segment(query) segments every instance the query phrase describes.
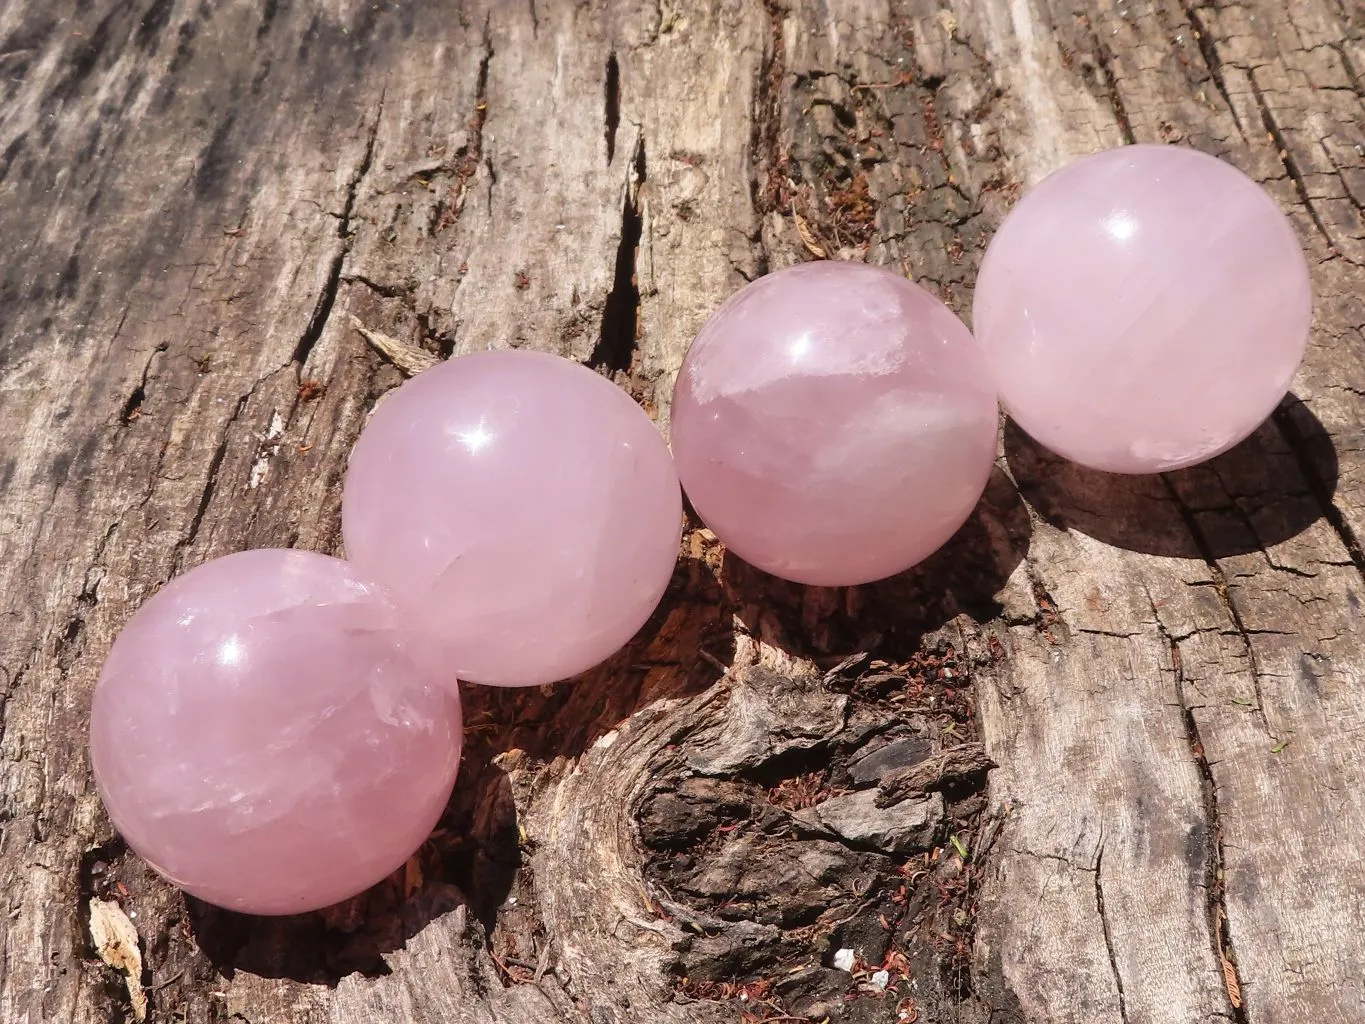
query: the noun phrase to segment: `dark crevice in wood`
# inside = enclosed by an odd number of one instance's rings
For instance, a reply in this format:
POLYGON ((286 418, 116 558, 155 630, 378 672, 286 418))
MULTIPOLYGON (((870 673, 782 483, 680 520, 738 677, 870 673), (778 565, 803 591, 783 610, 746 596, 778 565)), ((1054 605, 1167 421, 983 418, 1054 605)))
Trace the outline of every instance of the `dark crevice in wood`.
POLYGON ((491 157, 483 154, 483 137, 488 115, 488 85, 491 62, 495 54, 492 43, 490 13, 485 20, 483 39, 484 52, 480 62, 476 90, 475 114, 470 126, 470 140, 468 144, 468 154, 463 164, 458 184, 458 205, 455 211, 457 216, 463 206, 469 181, 481 160, 490 179, 487 194, 487 213, 491 220, 493 212, 493 191, 498 179, 491 157))
MULTIPOLYGON (((95 959, 98 955, 90 935, 90 910, 92 897, 109 898, 115 895, 106 890, 111 867, 127 854, 128 848, 121 836, 114 834, 111 838, 84 851, 80 858, 77 873, 78 886, 75 894, 75 916, 79 926, 74 929, 80 955, 88 959, 95 959)), ((115 1013, 123 1000, 123 992, 111 985, 111 1008, 115 1013)), ((144 959, 144 984, 150 983, 150 968, 144 959)), ((114 1019, 126 1019, 120 1016, 114 1019)))
POLYGON ((1118 996, 1118 1006, 1120 1019, 1124 1024, 1128 1024, 1127 1006, 1122 976, 1118 965, 1113 937, 1105 908, 1102 879, 1103 846, 1101 846, 1096 858, 1094 879, 1097 911, 1102 928, 1106 948, 1118 996))
POLYGON ((341 279, 347 249, 344 245, 334 256, 329 266, 327 278, 316 302, 308 324, 297 345, 291 359, 301 367, 305 365, 309 355, 321 336, 332 311, 340 287, 341 279))
POLYGON ((1113 112, 1122 137, 1127 144, 1136 144, 1138 140, 1135 135, 1123 100, 1119 88, 1118 80, 1113 67, 1114 55, 1107 45, 1096 36, 1092 35, 1096 51, 1097 62, 1103 78, 1107 98, 1113 112))
POLYGON ((344 283, 354 283, 359 284, 385 298, 405 300, 410 305, 415 288, 415 284, 409 283, 394 285, 378 282, 362 274, 344 274, 341 279, 344 283))
POLYGON ((215 128, 208 142, 199 154, 198 165, 193 178, 194 193, 197 199, 204 201, 222 199, 233 167, 237 160, 237 149, 234 143, 234 130, 237 125, 237 112, 230 112, 215 128))
POLYGON ((1300 201, 1316 229, 1327 243, 1330 250, 1334 255, 1338 253, 1337 246, 1312 201, 1302 174, 1290 150, 1289 145, 1271 111, 1262 91, 1255 80, 1254 72, 1248 71, 1248 79, 1264 125, 1286 173, 1293 182, 1300 201))
POLYGON ((1282 405, 1272 414, 1272 419, 1292 451, 1310 491, 1314 496, 1324 519, 1332 528, 1347 552, 1351 563, 1365 582, 1365 552, 1357 535, 1333 499, 1332 488, 1322 477, 1311 455, 1306 438, 1286 407, 1282 405))
POLYGON ((144 52, 151 54, 155 52, 160 42, 160 38, 168 25, 174 6, 173 0, 155 0, 139 20, 135 38, 135 45, 144 52))
POLYGON ((1365 87, 1362 83, 1362 79, 1354 65, 1344 44, 1331 44, 1332 49, 1337 53, 1352 89, 1357 94, 1365 97, 1365 87))
POLYGON ((1166 631, 1153 602, 1152 612, 1158 631, 1167 643, 1171 658, 1177 701, 1180 708, 1186 736, 1199 778, 1204 810, 1204 827, 1206 831, 1206 853, 1204 867, 1206 898, 1205 910, 1213 952, 1219 963, 1224 977, 1230 1017, 1237 1024, 1249 1024, 1245 1009, 1241 1004, 1242 983, 1229 928, 1226 909, 1224 875, 1225 856, 1216 783, 1202 740, 1193 708, 1186 696, 1182 657, 1178 641, 1166 631))
MULTIPOLYGON (((969 958, 975 946, 975 914, 986 861, 1000 833, 1000 817, 982 818, 984 772, 951 782, 952 764, 919 761, 920 779, 901 776, 914 790, 943 789, 943 803, 919 849, 895 852, 874 836, 845 834, 807 812, 866 783, 850 774, 858 755, 916 736, 932 747, 927 734, 891 710, 926 684, 942 696, 972 685, 957 668, 921 649, 910 661, 885 670, 866 655, 846 658, 821 679, 781 677, 761 669, 739 670, 725 692, 677 715, 671 735, 655 734, 655 759, 641 770, 654 782, 627 813, 646 851, 645 884, 686 935, 670 968, 680 995, 720 1005, 749 993, 734 1009, 760 1012, 756 1019, 822 1020, 839 1006, 839 1019, 870 1022, 887 1018, 893 1004, 830 965, 832 954, 843 947, 856 950, 867 972, 888 969, 895 988, 916 980, 913 1004, 923 1019, 985 1020, 985 1000, 1009 1001, 1002 984, 982 993, 969 958), (736 700, 763 722, 740 746, 717 738, 736 700), (834 865, 856 884, 831 886, 823 870, 800 869, 809 859, 834 865), (895 735, 868 734, 865 715, 876 707, 895 735), (715 885, 718 876, 737 868, 746 882, 715 885)), ((956 726, 971 736, 968 702, 951 704, 956 726)), ((1020 1019, 1002 1012, 1000 1022, 1020 1019)))
MULTIPOLYGON (((434 236, 454 222, 465 208, 469 184, 482 161, 492 181, 497 182, 491 161, 483 158, 483 133, 487 118, 487 93, 490 65, 494 55, 487 20, 483 36, 483 55, 480 60, 476 86, 474 111, 466 125, 468 132, 467 141, 458 150, 453 164, 440 166, 439 170, 454 174, 454 182, 450 187, 448 200, 434 204, 427 230, 428 236, 434 236)), ((491 213, 491 185, 489 195, 489 209, 491 213)))
POLYGON ((60 670, 65 674, 69 672, 72 665, 80 654, 86 625, 85 615, 84 611, 79 611, 69 619, 66 629, 55 644, 55 656, 60 670))
POLYGON ((528 0, 529 14, 531 19, 532 29, 532 34, 533 38, 538 38, 539 21, 536 0, 528 0))
MULTIPOLYGON (((114 36, 114 27, 122 20, 126 20, 131 5, 116 4, 111 6, 107 14, 88 32, 66 34, 66 38, 75 42, 68 54, 63 55, 62 63, 65 73, 53 86, 49 92, 47 102, 57 104, 73 99, 84 84, 89 80, 101 61, 110 50, 110 44, 114 36)), ((116 45, 113 50, 123 49, 116 45)))
MULTIPOLYGON (((752 163, 750 187, 752 206, 761 218, 779 207, 785 161, 781 140, 781 124, 786 74, 786 59, 783 26, 786 10, 778 0, 763 0, 763 8, 768 20, 769 42, 760 65, 755 96, 750 147, 752 163)), ((757 277, 769 273, 771 261, 760 228, 757 240, 756 265, 757 277)))
POLYGON ((455 334, 438 331, 432 324, 430 311, 415 313, 421 335, 430 345, 434 346, 441 359, 445 360, 452 357, 457 340, 455 334))
POLYGON ((111 839, 94 846, 84 852, 80 859, 78 875, 82 909, 88 913, 85 897, 100 894, 101 888, 98 880, 105 874, 109 866, 127 853, 127 843, 116 833, 111 839))
POLYGON ((0 183, 4 182, 13 163, 24 150, 27 142, 27 134, 22 132, 12 139, 0 153, 0 183))
MULTIPOLYGON (((486 20, 484 31, 484 52, 480 61, 476 89, 476 101, 474 114, 470 124, 470 135, 466 160, 462 165, 459 179, 459 190, 462 197, 469 180, 483 156, 483 133, 487 121, 488 101, 488 85, 491 62, 495 54, 492 44, 489 24, 486 20)), ((488 165, 491 174, 491 160, 488 165)))
POLYGON ((612 288, 605 302, 600 337, 589 358, 589 364, 597 369, 612 372, 626 372, 632 367, 637 351, 640 295, 637 271, 637 256, 643 228, 643 219, 640 195, 647 174, 644 139, 641 135, 636 145, 631 179, 626 182, 622 213, 621 235, 616 255, 612 288))
MULTIPOLYGON (((94 552, 90 561, 92 569, 102 569, 104 565, 109 543, 122 523, 122 516, 109 523, 94 552)), ((90 607, 98 603, 100 579, 93 571, 88 577, 85 585, 77 596, 78 606, 90 607)))
POLYGON ((1245 129, 1228 91, 1222 68, 1222 62, 1216 50, 1216 44, 1194 6, 1185 3, 1183 10, 1194 36, 1195 41, 1216 89, 1223 100, 1240 134, 1245 138, 1245 129))
POLYGON ((257 29, 256 38, 260 40, 266 37, 270 32, 272 26, 279 12, 280 0, 264 0, 261 9, 261 20, 257 29))
POLYGON ((605 76, 605 137, 608 166, 613 162, 616 144, 616 136, 620 121, 620 81, 619 64, 615 51, 608 55, 605 76))
POLYGON ((137 418, 146 395, 145 387, 146 383, 146 374, 143 379, 134 389, 125 403, 120 415, 120 421, 125 425, 129 424, 137 418))
POLYGON ((375 116, 371 125, 362 159, 349 179, 345 201, 337 229, 340 245, 330 264, 327 278, 316 303, 308 325, 295 348, 292 359, 300 367, 304 366, 313 348, 321 337, 333 309, 342 281, 343 265, 352 245, 351 222, 361 184, 372 165, 383 111, 384 98, 381 92, 375 116))
POLYGON ((167 345, 161 344, 155 347, 143 369, 139 383, 126 401, 120 415, 120 422, 125 425, 132 423, 140 414, 141 407, 146 397, 146 389, 152 365, 158 355, 166 351, 167 345))
POLYGON ((1247 659, 1256 699, 1255 713, 1267 734, 1272 735, 1265 711, 1260 679, 1261 675, 1255 650, 1251 640, 1251 634, 1246 627, 1231 595, 1228 581, 1208 539, 1199 525, 1194 513, 1184 501, 1167 474, 1162 474, 1161 478, 1168 494, 1206 565, 1214 581, 1214 587, 1235 628, 1237 635, 1241 638, 1247 659))
POLYGON ((233 427, 250 399, 252 392, 242 395, 224 427, 223 432, 209 462, 205 485, 188 525, 185 535, 175 546, 173 561, 175 573, 181 571, 181 559, 185 550, 189 548, 196 539, 206 513, 217 487, 218 475, 229 446, 233 427))
MULTIPOLYGON (((1026 558, 1024 564, 1035 605, 1034 616, 1005 619, 1005 624, 1011 626, 1032 626, 1035 631, 1050 643, 1055 643, 1059 639, 1058 632, 1066 632, 1069 628, 1065 620, 1058 614, 1057 604, 1038 575, 1036 567, 1031 559, 1026 558)), ((1023 501, 1023 494, 1019 491, 1019 496, 1023 501)))

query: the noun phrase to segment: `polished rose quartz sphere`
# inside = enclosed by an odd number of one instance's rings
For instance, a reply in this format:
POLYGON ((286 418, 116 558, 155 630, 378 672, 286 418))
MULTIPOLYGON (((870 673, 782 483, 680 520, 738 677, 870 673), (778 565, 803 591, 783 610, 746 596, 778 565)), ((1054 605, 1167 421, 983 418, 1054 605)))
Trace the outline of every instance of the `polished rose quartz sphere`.
POLYGON ((1069 459, 1096 469, 1125 473, 1159 472, 1196 464, 1229 449, 1256 429, 1283 398, 1305 350, 1312 311, 1308 270, 1294 231, 1272 197, 1239 170, 1199 151, 1172 146, 1135 145, 1100 153, 1063 167, 1025 195, 1001 225, 984 258, 975 293, 974 330, 991 364, 1005 410, 1034 439, 1069 459))
POLYGON ((694 341, 678 375, 672 410, 672 446, 680 478, 696 511, 730 551, 767 572, 802 583, 831 586, 867 583, 913 566, 947 541, 968 516, 985 488, 996 450, 997 404, 981 354, 965 326, 931 294, 895 273, 859 263, 819 261, 775 272, 745 287, 717 310, 694 341))
POLYGON ((258 914, 285 914, 319 908, 357 894, 398 868, 423 842, 445 807, 460 760, 461 728, 457 699, 420 668, 397 610, 387 597, 340 560, 301 551, 257 550, 213 560, 172 581, 142 606, 113 644, 94 695, 90 753, 97 786, 116 829, 151 866, 191 894, 222 907, 258 914))
POLYGON ((452 359, 414 377, 381 403, 353 449, 344 490, 343 529, 348 558, 399 595, 420 627, 442 643, 449 679, 508 686, 544 684, 581 673, 613 654, 646 622, 666 589, 677 558, 682 524, 680 488, 666 446, 649 417, 620 388, 580 364, 547 354, 524 351, 486 351, 452 359))

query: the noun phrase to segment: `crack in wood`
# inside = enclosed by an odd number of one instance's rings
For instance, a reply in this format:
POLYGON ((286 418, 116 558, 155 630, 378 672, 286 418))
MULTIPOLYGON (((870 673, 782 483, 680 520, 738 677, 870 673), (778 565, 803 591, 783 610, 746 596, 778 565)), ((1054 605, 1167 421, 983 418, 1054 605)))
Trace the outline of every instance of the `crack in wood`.
POLYGON ((1123 139, 1129 145, 1138 143, 1119 88, 1119 83, 1113 67, 1114 55, 1112 51, 1092 30, 1091 35, 1096 54, 1097 61, 1105 86, 1106 95, 1123 139))
POLYGON ((386 298, 402 300, 410 310, 413 305, 413 297, 416 290, 416 284, 412 282, 406 282, 399 284, 389 284, 376 281, 363 274, 344 274, 341 279, 342 283, 353 284, 359 284, 380 296, 386 298))
POLYGON ((484 134, 488 113, 488 85, 491 62, 495 55, 492 43, 490 15, 485 21, 482 38, 482 55, 479 62, 476 82, 474 111, 466 125, 468 135, 464 144, 458 149, 453 166, 441 162, 431 169, 454 174, 454 182, 450 187, 448 202, 434 203, 426 232, 433 237, 455 222, 463 211, 466 204, 469 184, 482 163, 491 177, 486 206, 491 217, 492 207, 492 184, 496 183, 496 175, 490 158, 485 158, 483 151, 484 134))
POLYGON ((1181 6, 1193 33, 1196 45, 1210 74, 1213 83, 1229 112, 1240 135, 1245 139, 1245 129, 1227 88, 1221 60, 1217 52, 1216 45, 1194 5, 1186 3, 1181 6))
POLYGON ((1308 447, 1307 440, 1287 409, 1282 405, 1273 414, 1272 419, 1291 450, 1325 520, 1333 530, 1345 549, 1352 565, 1365 583, 1365 552, 1358 537, 1341 509, 1335 503, 1331 488, 1318 471, 1308 447))
POLYGON ((312 349, 320 339, 329 319, 342 283, 343 266, 354 242, 350 227, 361 184, 372 167, 384 105, 384 95, 381 91, 374 118, 370 126, 363 155, 348 181, 345 200, 337 229, 340 244, 331 262, 323 288, 315 304, 312 316, 293 353, 292 361, 301 368, 305 366, 312 349))
MULTIPOLYGON (((779 208, 783 187, 783 177, 786 160, 781 137, 781 122, 786 74, 786 57, 783 27, 786 10, 779 0, 763 0, 763 10, 767 20, 767 45, 759 65, 751 122, 750 147, 750 200, 752 207, 761 217, 779 208)), ((771 269, 771 258, 761 228, 755 244, 756 277, 761 277, 771 269)))
POLYGON ((146 390, 152 366, 158 356, 166 351, 168 346, 162 342, 155 347, 144 365, 139 382, 127 399, 120 413, 119 420, 125 426, 130 424, 140 417, 142 405, 146 398, 146 390))
POLYGON ((1111 931, 1109 920, 1106 914, 1102 880, 1102 870, 1104 847, 1102 842, 1097 853, 1094 871, 1094 884, 1097 910, 1101 925, 1105 944, 1117 992, 1120 1019, 1124 1024, 1128 1022, 1127 1006, 1123 981, 1116 954, 1115 944, 1111 931))
MULTIPOLYGON (((1167 474, 1160 475, 1168 495, 1175 506, 1205 564, 1213 578, 1213 587, 1233 624, 1235 631, 1242 641, 1256 698, 1255 713, 1268 735, 1273 735, 1264 708, 1264 699, 1260 680, 1262 675, 1251 638, 1252 634, 1247 628, 1235 603, 1232 599, 1229 582, 1192 510, 1185 502, 1167 474)), ((1157 623, 1163 634, 1170 639, 1158 617, 1157 623)), ((1153 605, 1153 615, 1158 615, 1153 605)))
POLYGON ((1329 44, 1341 61, 1352 91, 1356 94, 1365 96, 1365 86, 1343 43, 1329 44))
POLYGON ((610 372, 629 372, 637 357, 640 323, 640 294, 637 263, 638 251, 643 232, 642 190, 647 177, 645 141, 641 133, 637 138, 630 173, 625 185, 622 206, 620 237, 615 258, 612 287, 604 303, 600 336, 588 360, 589 366, 610 372))
POLYGON ((620 121, 620 79, 619 64, 616 53, 612 50, 607 59, 605 73, 605 135, 607 162, 610 167, 614 158, 616 143, 616 136, 620 121))
POLYGON ((219 473, 229 447, 233 428, 255 391, 254 387, 239 398, 235 408, 228 418, 209 462, 205 485, 190 519, 185 535, 175 544, 172 554, 172 562, 175 574, 183 570, 182 560, 184 553, 196 540, 208 508, 216 491, 219 473))
POLYGON ((1195 713, 1196 706, 1191 704, 1186 695, 1182 656, 1178 641, 1168 633, 1149 594, 1148 598, 1157 630, 1166 641, 1170 655, 1177 703, 1181 711, 1186 737, 1200 782, 1207 839, 1204 866, 1206 897, 1205 912, 1214 953, 1225 972, 1232 965, 1234 984, 1225 985, 1225 993, 1232 1020, 1238 1024, 1249 1024, 1241 998, 1244 982, 1239 973, 1227 916, 1224 879, 1225 857, 1216 782, 1203 743, 1195 713))
POLYGON ((1286 173, 1293 183, 1299 199, 1317 231, 1326 242, 1333 255, 1340 255, 1340 250, 1321 217, 1309 194, 1305 180, 1279 125, 1272 113, 1262 90, 1256 81, 1254 70, 1247 69, 1247 77, 1265 129, 1268 134, 1286 173))

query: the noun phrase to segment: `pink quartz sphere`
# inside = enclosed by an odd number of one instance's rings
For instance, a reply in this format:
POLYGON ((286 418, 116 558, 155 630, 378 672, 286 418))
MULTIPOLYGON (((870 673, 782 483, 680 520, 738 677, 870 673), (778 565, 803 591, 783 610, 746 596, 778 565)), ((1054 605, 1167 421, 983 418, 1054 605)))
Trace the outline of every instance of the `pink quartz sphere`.
POLYGON ((1285 395, 1305 350, 1312 315, 1308 268, 1294 231, 1272 197, 1231 165, 1195 150, 1175 146, 1133 145, 1097 154, 1064 166, 1025 195, 1004 221, 985 254, 975 293, 974 330, 990 362, 1005 410, 1029 435, 1059 454, 1093 469, 1122 473, 1149 473, 1176 469, 1204 461, 1232 447, 1259 427, 1285 395))
POLYGON ((816 262, 778 271, 753 282, 726 301, 704 325, 685 358, 676 383, 672 413, 672 448, 683 486, 698 514, 732 553, 771 574, 805 584, 832 586, 866 583, 909 569, 945 543, 963 523, 984 491, 996 452, 998 406, 983 359, 968 330, 949 309, 922 288, 886 269, 850 262, 816 262))
POLYGON ((545 684, 581 673, 615 653, 644 625, 666 590, 678 555, 682 523, 680 487, 665 444, 647 414, 613 383, 571 360, 531 351, 486 351, 455 358, 415 376, 380 404, 354 447, 344 488, 343 531, 348 558, 403 599, 414 622, 441 644, 449 679, 506 686, 545 684))
POLYGON ((98 789, 116 829, 152 867, 186 891, 215 905, 256 914, 288 914, 324 907, 361 892, 401 866, 431 832, 447 802, 459 763, 462 737, 458 701, 421 669, 393 602, 340 560, 301 551, 257 550, 213 560, 172 581, 142 606, 113 644, 94 694, 90 754, 98 789))

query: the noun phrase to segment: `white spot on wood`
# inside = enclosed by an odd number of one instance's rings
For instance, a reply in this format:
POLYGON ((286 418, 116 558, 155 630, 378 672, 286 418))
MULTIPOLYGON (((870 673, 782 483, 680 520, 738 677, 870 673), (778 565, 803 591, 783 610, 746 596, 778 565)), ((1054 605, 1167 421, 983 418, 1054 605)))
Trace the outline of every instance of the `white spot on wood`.
POLYGON ((248 483, 249 489, 256 489, 265 479, 268 474, 270 461, 280 450, 279 440, 284 433, 285 421, 278 411, 273 411, 266 433, 261 437, 261 446, 251 468, 248 483))

